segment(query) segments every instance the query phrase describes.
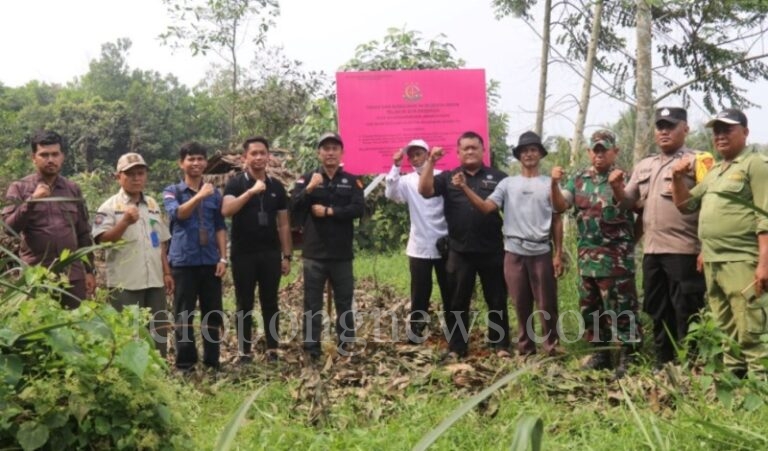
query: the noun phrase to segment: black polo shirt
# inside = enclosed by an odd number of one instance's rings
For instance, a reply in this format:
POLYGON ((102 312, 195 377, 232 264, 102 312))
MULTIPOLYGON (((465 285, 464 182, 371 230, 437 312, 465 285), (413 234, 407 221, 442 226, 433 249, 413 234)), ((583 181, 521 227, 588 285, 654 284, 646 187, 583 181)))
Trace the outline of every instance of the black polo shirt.
POLYGON ((503 251, 502 219, 498 211, 487 215, 474 208, 462 190, 451 183, 453 175, 459 171, 464 171, 467 186, 484 200, 493 192, 497 185, 508 174, 493 168, 483 166, 472 176, 461 167, 438 174, 434 179, 434 196, 444 196, 444 211, 448 227, 451 249, 460 252, 494 253, 503 251))
MULTIPOLYGON (((280 243, 277 228, 276 216, 278 211, 288 210, 286 191, 282 183, 268 176, 265 181, 266 190, 258 195, 251 197, 247 203, 232 217, 231 240, 231 255, 239 255, 270 250, 280 250, 280 243), (267 221, 265 225, 259 225, 259 215, 261 211, 265 212, 267 221)), ((230 179, 225 188, 224 195, 240 196, 255 184, 255 180, 244 171, 230 179)))
POLYGON ((321 260, 347 260, 353 258, 353 243, 354 219, 362 217, 364 212, 364 198, 362 181, 356 176, 339 169, 331 180, 322 170, 323 182, 307 195, 306 187, 315 171, 307 173, 297 180, 291 194, 291 214, 303 225, 303 257, 321 260), (314 217, 310 211, 312 206, 317 204, 325 206, 333 209, 333 215, 328 217, 314 217))

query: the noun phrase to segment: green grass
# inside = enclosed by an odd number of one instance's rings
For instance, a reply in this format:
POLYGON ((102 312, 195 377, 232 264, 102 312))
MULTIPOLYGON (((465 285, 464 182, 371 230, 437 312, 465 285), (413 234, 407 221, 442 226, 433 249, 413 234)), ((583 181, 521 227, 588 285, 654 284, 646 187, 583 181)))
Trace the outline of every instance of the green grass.
MULTIPOLYGON (((543 449, 588 449, 601 450, 630 449, 768 449, 768 409, 763 401, 765 391, 757 392, 754 385, 733 390, 734 401, 728 407, 717 401, 714 389, 683 368, 654 377, 647 364, 640 364, 620 384, 609 380, 609 374, 580 372, 580 360, 587 346, 580 342, 565 345, 569 354, 554 363, 534 363, 534 368, 491 395, 489 399, 457 420, 434 444, 431 450, 502 449, 511 447, 519 418, 539 417, 543 424, 543 449)), ((425 374, 413 374, 408 387, 399 391, 388 386, 390 380, 409 371, 389 374, 391 367, 377 366, 375 362, 338 364, 318 375, 322 389, 307 388, 310 378, 296 363, 282 362, 276 367, 257 363, 246 371, 231 368, 216 380, 207 378, 189 384, 189 395, 197 398, 198 410, 189 413, 190 425, 200 449, 211 449, 243 401, 256 390, 262 389, 236 435, 234 449, 330 449, 391 450, 410 449, 480 390, 527 363, 518 359, 503 361, 491 358, 468 362, 487 376, 481 385, 470 388, 457 385, 450 369, 436 366, 425 374), (345 371, 361 371, 375 382, 348 386, 343 383, 345 371), (320 415, 313 416, 311 397, 314 389, 326 403, 320 415)), ((379 290, 393 289, 397 296, 408 297, 408 261, 404 255, 377 255, 358 254, 355 263, 356 280, 375 280, 379 290)), ((576 278, 574 267, 559 283, 560 312, 577 309, 576 278)), ((566 333, 575 331, 575 315, 565 323, 566 333)), ((296 269, 287 279, 286 284, 295 281, 296 269)), ((481 309, 483 302, 475 300, 472 305, 481 309)), ((432 304, 439 305, 437 289, 432 304)), ((481 345, 474 341, 475 350, 481 345)))

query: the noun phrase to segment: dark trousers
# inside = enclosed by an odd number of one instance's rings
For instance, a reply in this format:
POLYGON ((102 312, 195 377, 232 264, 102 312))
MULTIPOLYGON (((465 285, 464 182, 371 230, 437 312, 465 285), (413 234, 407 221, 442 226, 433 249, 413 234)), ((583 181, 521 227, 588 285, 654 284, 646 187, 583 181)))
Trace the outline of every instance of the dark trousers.
POLYGON ((656 358, 659 363, 664 363, 675 359, 674 343, 678 343, 686 336, 691 319, 704 307, 704 294, 706 290, 704 275, 696 271, 696 255, 676 254, 645 254, 643 261, 644 311, 653 317, 656 358))
POLYGON ((200 327, 203 340, 203 364, 210 367, 219 367, 220 341, 220 331, 223 325, 222 294, 221 278, 215 276, 215 265, 174 267, 172 271, 175 283, 174 302, 174 312, 176 319, 175 330, 176 368, 184 369, 192 367, 198 360, 193 327, 195 307, 199 299, 202 318, 200 327))
POLYGON ((353 342, 355 338, 355 330, 354 313, 352 309, 354 282, 352 260, 317 260, 304 258, 303 264, 304 286, 304 349, 311 354, 317 355, 321 353, 321 337, 323 324, 324 306, 324 290, 326 281, 330 281, 333 292, 336 315, 335 329, 339 344, 346 342, 353 342))
POLYGON ((429 309, 433 285, 432 280, 432 275, 433 269, 435 274, 440 292, 442 301, 442 309, 444 313, 448 312, 450 309, 448 285, 444 259, 429 259, 409 257, 411 305, 410 326, 411 331, 417 336, 421 336, 423 330, 427 320, 429 309))
POLYGON ((533 309, 535 299, 540 318, 542 337, 544 350, 548 352, 553 351, 558 342, 557 322, 558 318, 557 295, 557 284, 554 272, 551 252, 535 256, 526 256, 505 252, 504 273, 510 299, 514 303, 516 311, 518 328, 518 351, 522 354, 532 354, 536 352, 536 343, 537 339, 534 326, 533 309))
POLYGON ((237 307, 236 314, 238 347, 240 354, 248 354, 251 350, 253 326, 253 309, 255 301, 255 290, 258 283, 259 290, 259 300, 268 349, 277 349, 279 339, 279 318, 278 295, 279 284, 281 277, 281 254, 279 250, 273 250, 240 255, 232 255, 231 260, 237 307))
POLYGON ((474 291, 476 276, 479 276, 483 292, 488 308, 488 340, 490 345, 495 348, 504 349, 508 348, 510 343, 509 328, 509 317, 507 309, 507 297, 503 271, 503 253, 461 253, 451 250, 446 265, 449 282, 449 286, 453 289, 451 300, 451 310, 446 316, 446 325, 450 334, 448 338, 450 350, 464 356, 468 349, 470 326, 470 308, 471 298, 474 291))

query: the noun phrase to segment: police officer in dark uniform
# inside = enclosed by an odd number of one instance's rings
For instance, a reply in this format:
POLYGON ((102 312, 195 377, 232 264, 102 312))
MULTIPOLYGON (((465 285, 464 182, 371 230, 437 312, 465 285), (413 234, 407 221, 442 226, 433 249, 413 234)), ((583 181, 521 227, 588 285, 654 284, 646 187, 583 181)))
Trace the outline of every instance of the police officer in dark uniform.
POLYGON ((445 215, 448 225, 450 251, 446 265, 450 286, 453 291, 450 298, 451 312, 445 312, 446 324, 449 335, 449 351, 444 357, 444 361, 452 361, 467 354, 469 341, 469 309, 477 275, 479 275, 488 309, 488 342, 501 358, 510 356, 509 317, 507 309, 507 297, 503 271, 503 253, 502 220, 498 212, 485 214, 474 208, 458 184, 459 179, 484 200, 490 195, 501 180, 507 176, 504 172, 485 166, 482 159, 484 151, 483 138, 471 130, 461 135, 458 140, 458 156, 460 167, 433 176, 434 163, 444 154, 441 148, 432 149, 420 177, 419 193, 425 197, 443 196, 445 215))
POLYGON ((336 330, 340 352, 348 351, 355 338, 355 327, 353 305, 353 242, 354 220, 361 217, 364 211, 363 183, 359 178, 342 170, 340 166, 344 150, 341 137, 334 133, 326 133, 319 138, 317 146, 320 168, 302 175, 296 182, 292 191, 291 212, 303 227, 304 323, 304 349, 314 361, 322 355, 320 338, 322 330, 323 296, 325 282, 329 279, 333 289, 336 312, 336 330))

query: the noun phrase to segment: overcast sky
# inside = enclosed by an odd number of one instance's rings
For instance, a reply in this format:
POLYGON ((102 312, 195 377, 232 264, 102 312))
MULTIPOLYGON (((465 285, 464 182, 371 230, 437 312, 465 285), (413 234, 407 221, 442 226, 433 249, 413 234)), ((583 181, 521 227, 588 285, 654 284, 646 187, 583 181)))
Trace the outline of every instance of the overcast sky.
MULTIPOLYGON (((502 110, 510 115, 510 141, 516 141, 519 134, 533 127, 538 83, 539 41, 522 21, 511 18, 495 20, 490 0, 281 0, 281 13, 268 39, 271 44, 282 45, 287 56, 304 62, 307 69, 326 71, 330 79, 337 68, 354 56, 355 46, 373 39, 381 39, 390 26, 420 31, 426 40, 442 33, 456 48, 455 55, 465 60, 468 68, 485 68, 487 78, 501 82, 502 110)), ((130 38, 133 43, 128 62, 132 68, 174 73, 184 83, 192 87, 202 79, 211 60, 192 57, 186 50, 173 53, 156 39, 170 21, 160 0, 26 0, 4 2, 0 20, 0 82, 7 86, 20 86, 33 79, 49 82, 64 83, 87 72, 89 60, 99 57, 100 45, 124 37, 130 38)), ((582 80, 564 67, 551 68, 550 104, 560 99, 560 106, 545 121, 545 135, 559 134, 571 137, 577 108, 561 100, 578 95, 582 80)), ((750 120, 751 141, 768 143, 768 127, 756 126, 768 122, 768 81, 748 86, 751 99, 766 108, 746 110, 750 120)), ((589 110, 587 129, 614 122, 627 107, 623 104, 598 95, 589 110)), ((693 104, 689 109, 689 122, 695 127, 708 117, 703 109, 693 104)))

